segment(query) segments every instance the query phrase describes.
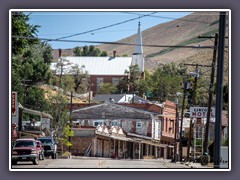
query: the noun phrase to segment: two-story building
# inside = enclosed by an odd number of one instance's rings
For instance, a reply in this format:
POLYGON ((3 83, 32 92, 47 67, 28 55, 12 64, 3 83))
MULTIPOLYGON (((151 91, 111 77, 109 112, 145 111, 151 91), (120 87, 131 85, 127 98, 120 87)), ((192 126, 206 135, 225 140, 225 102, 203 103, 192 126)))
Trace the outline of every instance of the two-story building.
POLYGON ((148 157, 153 157, 157 158, 162 157, 168 158, 168 144, 164 144, 160 143, 161 139, 162 119, 162 114, 159 112, 153 112, 136 108, 128 107, 121 105, 107 102, 102 104, 92 106, 79 109, 72 111, 72 117, 73 122, 79 126, 92 126, 97 128, 96 135, 91 145, 93 152, 92 156, 115 157, 113 156, 118 155, 118 158, 132 158, 136 159, 148 157), (120 130, 121 137, 118 136, 120 130))

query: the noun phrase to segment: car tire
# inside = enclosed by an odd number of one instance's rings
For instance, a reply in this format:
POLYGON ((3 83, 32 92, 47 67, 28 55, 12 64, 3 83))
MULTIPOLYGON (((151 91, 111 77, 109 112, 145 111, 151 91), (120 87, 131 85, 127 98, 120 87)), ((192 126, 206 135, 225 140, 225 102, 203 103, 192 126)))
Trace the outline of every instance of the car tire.
POLYGON ((42 160, 46 159, 45 158, 44 154, 42 154, 42 160))
POLYGON ((39 158, 35 158, 33 162, 34 165, 38 165, 39 163, 39 158))
POLYGON ((52 155, 52 159, 56 159, 56 153, 53 153, 52 155))
POLYGON ((39 155, 39 160, 44 160, 44 155, 42 154, 39 155))

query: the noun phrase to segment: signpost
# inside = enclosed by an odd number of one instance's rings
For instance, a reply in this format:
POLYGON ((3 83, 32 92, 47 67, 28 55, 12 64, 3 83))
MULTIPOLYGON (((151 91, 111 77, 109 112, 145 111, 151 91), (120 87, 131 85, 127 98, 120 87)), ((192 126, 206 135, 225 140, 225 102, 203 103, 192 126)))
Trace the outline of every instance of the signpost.
MULTIPOLYGON (((190 118, 205 118, 207 117, 207 113, 208 109, 207 107, 190 107, 190 118)), ((211 118, 215 118, 215 108, 213 107, 212 106, 210 116, 211 118)))
POLYGON ((11 107, 12 112, 12 116, 17 116, 17 92, 12 92, 12 97, 11 102, 12 100, 12 109, 11 107))

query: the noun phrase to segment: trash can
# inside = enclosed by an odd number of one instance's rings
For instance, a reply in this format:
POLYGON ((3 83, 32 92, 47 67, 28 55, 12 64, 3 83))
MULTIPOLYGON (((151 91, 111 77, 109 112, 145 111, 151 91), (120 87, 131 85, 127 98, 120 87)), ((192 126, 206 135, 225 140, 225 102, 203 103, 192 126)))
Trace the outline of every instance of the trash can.
POLYGON ((202 155, 200 160, 202 161, 200 161, 202 166, 204 166, 208 165, 208 164, 210 161, 210 157, 206 151, 205 153, 202 154, 204 155, 202 155))

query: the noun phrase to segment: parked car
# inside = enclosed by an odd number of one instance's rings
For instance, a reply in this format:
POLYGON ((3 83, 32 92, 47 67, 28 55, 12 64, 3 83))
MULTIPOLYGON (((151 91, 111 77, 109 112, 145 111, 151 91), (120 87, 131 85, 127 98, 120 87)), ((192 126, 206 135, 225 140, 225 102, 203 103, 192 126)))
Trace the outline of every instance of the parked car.
POLYGON ((34 165, 38 165, 39 163, 39 152, 37 148, 37 144, 35 140, 30 138, 28 139, 17 139, 14 143, 12 150, 12 165, 16 165, 18 161, 32 161, 34 165))
POLYGON ((36 141, 37 145, 37 149, 39 152, 39 160, 44 160, 45 159, 44 152, 44 147, 42 145, 41 141, 37 140, 36 141))
POLYGON ((42 137, 37 139, 37 140, 41 141, 42 144, 44 148, 44 155, 46 156, 50 156, 53 158, 51 159, 56 159, 57 157, 57 143, 54 139, 53 137, 42 137))

